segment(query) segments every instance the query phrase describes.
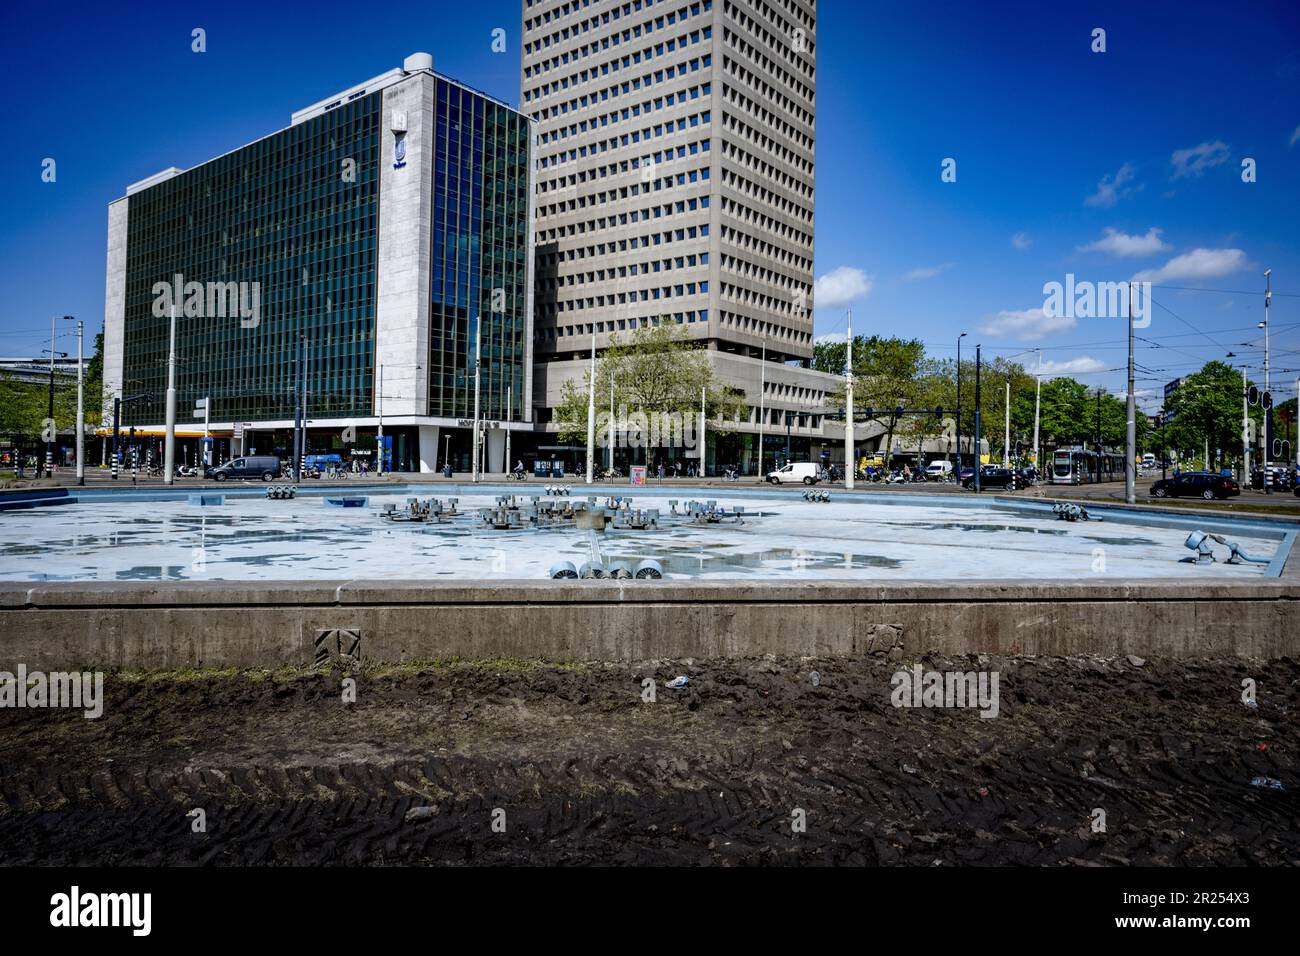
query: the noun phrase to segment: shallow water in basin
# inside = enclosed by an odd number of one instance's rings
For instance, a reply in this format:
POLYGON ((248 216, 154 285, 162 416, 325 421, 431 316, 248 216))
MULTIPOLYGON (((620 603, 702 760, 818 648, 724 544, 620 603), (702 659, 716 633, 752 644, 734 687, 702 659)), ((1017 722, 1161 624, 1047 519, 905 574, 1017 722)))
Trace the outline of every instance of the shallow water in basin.
MULTIPOLYGON (((227 498, 222 506, 200 506, 179 502, 92 501, 67 506, 0 513, 0 581, 336 580, 340 579, 463 580, 540 579, 558 561, 658 559, 668 578, 817 580, 890 579, 1134 579, 1164 577, 1219 579, 1263 576, 1264 565, 1186 564, 1186 530, 1101 521, 1068 523, 1054 517, 938 504, 886 504, 858 501, 807 502, 798 497, 728 500, 724 493, 708 494, 729 511, 738 504, 748 513, 743 523, 696 524, 671 514, 667 497, 637 495, 636 507, 661 509, 661 526, 657 530, 586 532, 569 525, 497 531, 483 525, 475 509, 494 504, 496 494, 460 497, 461 516, 442 523, 393 523, 378 516, 385 504, 405 509, 408 495, 371 496, 368 508, 330 508, 318 496, 281 500, 227 498)), ((1255 556, 1272 557, 1278 541, 1231 531, 1226 534, 1255 556)))

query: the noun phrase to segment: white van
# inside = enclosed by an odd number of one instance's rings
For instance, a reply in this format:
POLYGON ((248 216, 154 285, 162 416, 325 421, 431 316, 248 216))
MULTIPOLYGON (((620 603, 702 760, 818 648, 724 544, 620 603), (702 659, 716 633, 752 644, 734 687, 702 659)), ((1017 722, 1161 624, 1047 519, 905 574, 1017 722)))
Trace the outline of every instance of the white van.
POLYGON ((814 485, 824 476, 818 463, 808 462, 792 462, 777 470, 767 474, 767 482, 775 485, 790 482, 797 482, 801 481, 806 485, 814 485))
POLYGON ((939 460, 931 463, 927 466, 925 474, 928 481, 935 481, 944 480, 952 476, 953 470, 952 462, 947 460, 939 460))

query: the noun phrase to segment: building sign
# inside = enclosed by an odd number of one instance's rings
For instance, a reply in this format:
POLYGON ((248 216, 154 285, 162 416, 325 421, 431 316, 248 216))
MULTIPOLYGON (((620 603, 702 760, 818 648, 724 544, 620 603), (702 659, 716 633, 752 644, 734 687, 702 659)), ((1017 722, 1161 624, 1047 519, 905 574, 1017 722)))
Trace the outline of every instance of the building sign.
MULTIPOLYGON (((501 426, 501 421, 481 420, 480 426, 487 429, 499 429, 501 426)), ((462 427, 471 428, 474 426, 474 419, 458 419, 458 426, 462 427)))
POLYGON ((404 168, 406 164, 406 135, 403 131, 395 134, 393 150, 393 169, 399 169, 404 168))
POLYGON ((632 486, 641 487, 646 486, 647 470, 647 466, 643 465, 633 465, 630 469, 630 482, 632 486))

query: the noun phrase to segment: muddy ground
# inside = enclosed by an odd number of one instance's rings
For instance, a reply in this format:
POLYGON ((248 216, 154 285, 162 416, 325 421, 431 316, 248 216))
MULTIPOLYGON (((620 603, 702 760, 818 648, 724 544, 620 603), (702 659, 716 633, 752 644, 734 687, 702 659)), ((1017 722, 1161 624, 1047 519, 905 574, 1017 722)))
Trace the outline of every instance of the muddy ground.
POLYGON ((670 864, 1030 865, 1300 864, 1300 774, 1297 769, 1300 662, 973 658, 921 661, 927 670, 998 670, 1001 714, 984 720, 972 709, 898 709, 890 703, 890 676, 902 665, 882 660, 768 659, 556 666, 514 662, 412 665, 347 672, 119 674, 107 677, 105 715, 94 721, 64 710, 0 710, 0 864, 670 864), (355 673, 357 701, 343 704, 340 680, 355 673), (1258 682, 1258 707, 1241 701, 1243 678, 1258 682), (641 700, 645 677, 657 680, 656 702, 641 700), (663 686, 678 673, 691 676, 682 691, 663 686), (207 832, 194 832, 194 808, 203 810, 207 832), (1272 778, 1284 789, 1251 785, 1255 777, 1272 778))

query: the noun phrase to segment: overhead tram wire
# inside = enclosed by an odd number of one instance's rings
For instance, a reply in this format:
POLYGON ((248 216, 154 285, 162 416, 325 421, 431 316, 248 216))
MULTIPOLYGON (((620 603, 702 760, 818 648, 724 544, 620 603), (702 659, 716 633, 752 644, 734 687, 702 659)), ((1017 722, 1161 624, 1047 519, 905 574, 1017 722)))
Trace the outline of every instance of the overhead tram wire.
MULTIPOLYGON (((1153 284, 1151 288, 1164 290, 1211 293, 1230 295, 1250 295, 1257 296, 1261 295, 1260 291, 1211 289, 1158 285, 1153 284)), ((1280 293, 1274 290, 1271 294, 1275 297, 1300 297, 1300 293, 1280 293)))

